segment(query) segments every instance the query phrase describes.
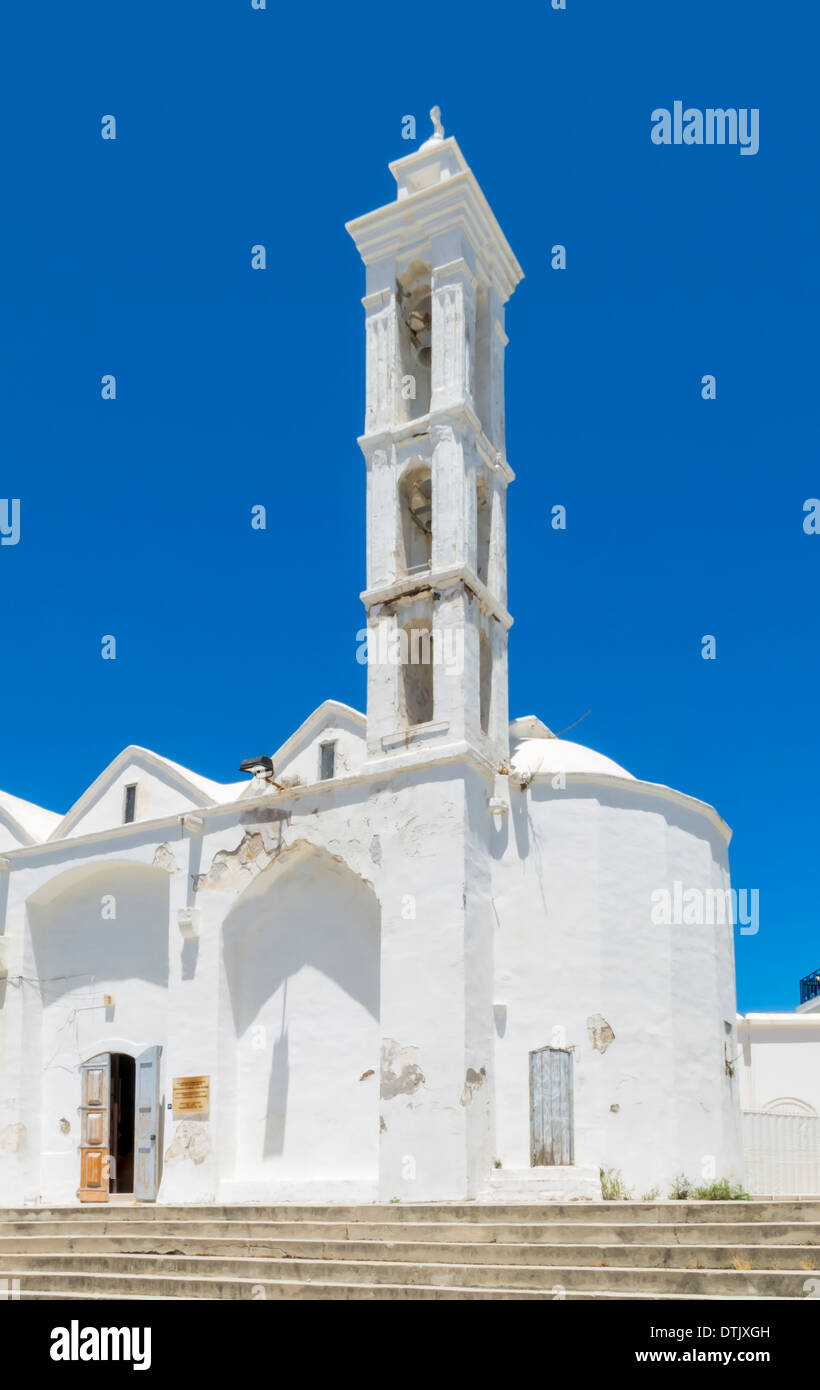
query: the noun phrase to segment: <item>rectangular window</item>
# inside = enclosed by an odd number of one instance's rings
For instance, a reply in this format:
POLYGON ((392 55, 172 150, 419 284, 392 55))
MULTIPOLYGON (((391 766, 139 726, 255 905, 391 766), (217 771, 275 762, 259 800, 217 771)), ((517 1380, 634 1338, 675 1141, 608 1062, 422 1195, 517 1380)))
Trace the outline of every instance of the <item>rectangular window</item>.
POLYGON ((325 742, 320 745, 320 763, 319 776, 321 780, 333 778, 335 774, 335 750, 336 746, 335 742, 325 742))
POLYGON ((135 820, 136 798, 137 784, 126 785, 124 792, 123 824, 131 823, 135 820))

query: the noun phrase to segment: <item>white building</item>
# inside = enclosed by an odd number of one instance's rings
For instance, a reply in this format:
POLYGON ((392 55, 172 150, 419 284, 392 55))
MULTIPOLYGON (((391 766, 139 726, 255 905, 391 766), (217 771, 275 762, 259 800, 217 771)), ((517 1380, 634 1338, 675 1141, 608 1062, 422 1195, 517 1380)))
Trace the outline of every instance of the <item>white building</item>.
POLYGON ((554 736, 535 716, 508 722, 505 498, 513 476, 504 443, 504 306, 523 274, 455 140, 438 135, 394 165, 397 199, 348 225, 365 265, 366 421, 361 443, 367 472, 367 714, 326 700, 250 780, 217 784, 140 747, 125 749, 62 818, 4 794, 0 799, 0 962, 0 1190, 4 1204, 104 1200, 117 1191, 164 1202, 409 1199, 600 1195, 599 1168, 616 1168, 634 1190, 665 1189, 676 1172, 743 1178, 732 923, 660 927, 652 918, 653 893, 680 882, 704 895, 728 889, 728 828, 709 804, 637 777, 600 753, 554 736))

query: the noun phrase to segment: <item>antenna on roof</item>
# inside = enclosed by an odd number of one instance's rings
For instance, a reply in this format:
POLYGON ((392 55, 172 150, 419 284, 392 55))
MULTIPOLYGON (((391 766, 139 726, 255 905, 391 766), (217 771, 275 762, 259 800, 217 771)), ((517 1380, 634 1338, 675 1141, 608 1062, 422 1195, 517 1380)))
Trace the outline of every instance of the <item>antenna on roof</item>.
POLYGON ((571 724, 557 735, 558 738, 563 737, 564 734, 575 727, 592 712, 590 708, 585 714, 571 724))

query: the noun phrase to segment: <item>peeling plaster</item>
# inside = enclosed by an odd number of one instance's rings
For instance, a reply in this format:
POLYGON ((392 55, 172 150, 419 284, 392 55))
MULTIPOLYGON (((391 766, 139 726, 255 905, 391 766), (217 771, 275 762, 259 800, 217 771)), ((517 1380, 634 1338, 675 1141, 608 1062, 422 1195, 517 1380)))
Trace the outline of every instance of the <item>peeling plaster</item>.
POLYGON ((587 1032, 589 1041, 593 1049, 604 1054, 615 1038, 614 1031, 600 1013, 590 1016, 587 1020, 587 1032))
POLYGON ((283 814, 270 811, 261 813, 267 820, 276 815, 276 830, 269 829, 266 823, 259 824, 260 814, 254 815, 254 822, 260 827, 253 831, 247 830, 234 850, 220 850, 215 854, 210 867, 206 873, 193 876, 194 892, 205 890, 227 892, 242 889, 277 857, 284 847, 282 841, 283 814))
POLYGON ((472 1068, 468 1068, 466 1072, 464 1088, 459 1102, 461 1106, 465 1108, 471 1104, 474 1094, 483 1087, 487 1079, 486 1072, 486 1068, 482 1067, 480 1071, 476 1071, 472 1068))
POLYGON ((401 1047, 395 1040, 384 1038, 382 1045, 381 1070, 381 1094, 383 1099, 391 1099, 398 1095, 412 1095, 425 1080, 423 1073, 417 1064, 418 1048, 413 1046, 401 1047))
POLYGON ((283 824, 290 820, 290 813, 277 808, 269 807, 265 808, 257 808, 240 812, 239 821, 241 825, 283 824))
POLYGON ((170 845, 166 842, 158 846, 156 850, 152 861, 154 866, 162 869, 171 874, 175 873, 177 869, 177 862, 170 845))
POLYGON ((212 1146, 209 1132, 207 1127, 195 1121, 180 1121, 173 1141, 165 1154, 165 1164, 173 1164, 189 1159, 196 1165, 202 1164, 210 1154, 212 1146))
POLYGON ((15 1153, 24 1148, 27 1136, 26 1126, 20 1122, 7 1125, 0 1133, 0 1153, 15 1153))

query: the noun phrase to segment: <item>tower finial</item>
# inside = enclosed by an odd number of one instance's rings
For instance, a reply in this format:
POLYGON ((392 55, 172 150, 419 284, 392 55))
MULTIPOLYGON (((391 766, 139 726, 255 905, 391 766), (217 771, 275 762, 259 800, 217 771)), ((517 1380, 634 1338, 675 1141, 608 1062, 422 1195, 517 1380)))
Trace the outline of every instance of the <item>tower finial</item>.
POLYGON ((441 120, 441 111, 439 106, 435 105, 430 112, 430 117, 434 128, 434 132, 431 139, 440 140, 444 140, 444 131, 441 120))

